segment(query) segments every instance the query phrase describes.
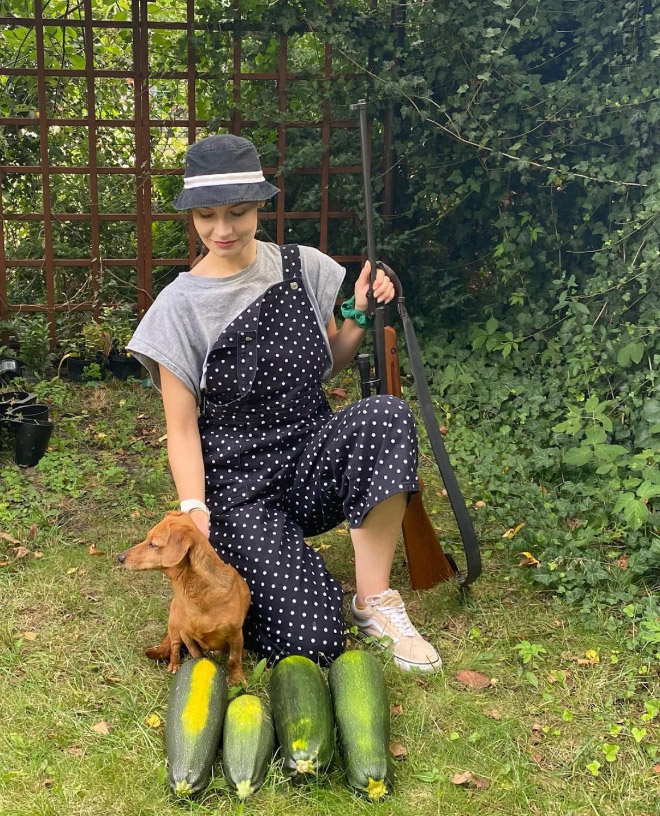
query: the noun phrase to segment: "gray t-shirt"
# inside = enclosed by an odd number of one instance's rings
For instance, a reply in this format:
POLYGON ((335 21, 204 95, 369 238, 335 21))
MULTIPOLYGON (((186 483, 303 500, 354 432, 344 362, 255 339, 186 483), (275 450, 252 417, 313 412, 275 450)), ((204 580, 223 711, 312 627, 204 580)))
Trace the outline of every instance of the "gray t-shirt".
MULTIPOLYGON (((230 277, 203 277, 187 271, 182 273, 161 291, 139 324, 127 348, 147 369, 156 388, 161 391, 158 364, 162 365, 182 381, 199 401, 205 381, 205 362, 208 354, 221 332, 245 309, 270 287, 283 279, 280 248, 276 244, 257 241, 257 256, 250 265, 230 277)), ((300 250, 303 279, 330 356, 330 349, 326 329, 332 315, 337 295, 345 274, 345 268, 315 248, 301 245, 300 250)), ((331 371, 330 365, 322 377, 327 380, 331 371)))

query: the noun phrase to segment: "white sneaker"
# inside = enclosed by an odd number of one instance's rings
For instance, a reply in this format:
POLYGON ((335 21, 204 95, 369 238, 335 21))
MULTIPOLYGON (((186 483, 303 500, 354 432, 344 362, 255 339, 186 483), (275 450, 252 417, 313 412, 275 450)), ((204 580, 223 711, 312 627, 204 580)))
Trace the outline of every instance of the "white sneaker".
POLYGON ((395 663, 406 672, 412 669, 430 673, 439 671, 443 663, 433 646, 421 636, 411 623, 400 595, 396 590, 387 589, 381 593, 365 598, 366 608, 362 610, 356 608, 354 595, 352 603, 352 622, 358 629, 358 635, 362 638, 372 637, 377 646, 391 651, 395 663))

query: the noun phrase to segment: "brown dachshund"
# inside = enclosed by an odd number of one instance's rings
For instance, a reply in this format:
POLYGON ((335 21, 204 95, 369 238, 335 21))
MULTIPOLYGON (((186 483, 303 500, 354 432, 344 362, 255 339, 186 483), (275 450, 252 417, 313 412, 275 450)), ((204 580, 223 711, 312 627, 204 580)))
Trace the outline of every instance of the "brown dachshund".
POLYGON ((246 582, 234 568, 222 561, 188 514, 179 512, 168 512, 163 520, 150 530, 145 540, 116 557, 125 568, 132 570, 160 570, 171 579, 174 595, 170 608, 167 635, 159 646, 146 650, 145 655, 154 660, 169 660, 168 671, 175 673, 179 667, 181 643, 185 644, 193 658, 202 657, 204 650, 228 649, 229 680, 232 685, 245 682, 242 667, 243 634, 242 627, 250 602, 250 593, 246 582))

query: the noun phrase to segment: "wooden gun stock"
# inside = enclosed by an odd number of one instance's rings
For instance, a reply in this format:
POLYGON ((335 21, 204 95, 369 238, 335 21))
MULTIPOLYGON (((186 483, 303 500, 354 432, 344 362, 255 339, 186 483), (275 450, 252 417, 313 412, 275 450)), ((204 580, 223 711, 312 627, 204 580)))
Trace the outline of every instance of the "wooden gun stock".
MULTIPOLYGON (((420 491, 412 496, 407 507, 402 526, 408 566, 412 588, 416 590, 428 589, 440 582, 455 577, 456 571, 443 551, 422 501, 423 480, 419 479, 420 491)), ((385 361, 387 393, 400 398, 402 394, 400 376, 397 336, 393 327, 387 325, 384 330, 385 336, 385 361)))

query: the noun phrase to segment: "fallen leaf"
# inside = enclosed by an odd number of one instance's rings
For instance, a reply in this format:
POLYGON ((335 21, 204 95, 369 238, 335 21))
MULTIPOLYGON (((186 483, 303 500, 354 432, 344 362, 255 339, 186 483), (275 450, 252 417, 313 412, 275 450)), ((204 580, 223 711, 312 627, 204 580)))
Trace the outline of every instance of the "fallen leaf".
POLYGON ((43 557, 43 552, 41 551, 34 551, 33 556, 35 559, 39 559, 43 557))
POLYGON ((389 749, 392 756, 397 759, 401 760, 407 756, 407 750, 403 744, 399 743, 390 743, 389 749))
POLYGON ((23 546, 12 547, 11 549, 14 555, 18 559, 23 558, 28 556, 32 553, 29 549, 23 546))
POLYGON ((10 561, 5 560, 1 560, 3 561, 0 561, 0 566, 6 566, 10 564, 10 561))
POLYGON ((78 568, 74 567, 70 567, 72 568, 67 569, 66 573, 67 575, 71 575, 75 574, 78 570, 78 568))
POLYGON ((390 710, 392 716, 400 716, 403 712, 403 708, 401 704, 396 704, 392 705, 390 710))
POLYGON ((501 721, 502 717, 501 713, 496 709, 484 710, 484 715, 492 719, 497 721, 501 721))
POLYGON ((625 553, 617 559, 615 563, 616 563, 618 567, 622 570, 628 570, 628 557, 625 553))
POLYGON ((567 524, 570 530, 572 531, 576 529, 577 527, 581 526, 582 522, 581 520, 573 518, 569 518, 568 520, 567 518, 567 524))
MULTIPOLYGON (((487 506, 485 502, 481 500, 478 500, 478 501, 474 503, 474 508, 477 509, 487 506)), ((445 497, 447 495, 446 491, 445 489, 444 493, 445 497)))
POLYGON ((67 749, 67 753, 73 756, 79 757, 83 755, 83 753, 82 749, 76 746, 72 746, 67 749))
POLYGON ((165 435, 160 436, 157 441, 160 443, 161 443, 166 440, 167 440, 167 434, 163 434, 165 435))
POLYGON ((0 540, 3 540, 13 545, 20 545, 21 542, 14 538, 10 535, 6 533, 0 532, 0 540))
POLYGON ((463 785, 483 790, 488 788, 490 785, 490 781, 471 772, 467 771, 459 774, 456 774, 452 777, 451 782, 456 785, 463 786, 463 785))
POLYGON ((541 723, 537 722, 534 722, 531 727, 531 731, 534 732, 542 732, 544 727, 541 723))
POLYGON ((439 426, 439 431, 443 436, 447 435, 448 431, 448 428, 444 426, 439 426))
POLYGON ((20 637, 27 641, 34 641, 37 637, 37 633, 35 632, 24 632, 20 634, 20 637))
POLYGON ((347 393, 345 389, 338 387, 330 389, 329 393, 334 396, 342 399, 346 397, 347 393))
POLYGON ((153 713, 145 718, 145 723, 152 728, 158 728, 161 723, 161 719, 157 713, 153 713))
POLYGON ((323 552, 329 550, 331 547, 331 545, 323 543, 320 543, 318 546, 313 548, 316 552, 323 552))
POLYGON ((655 773, 660 774, 660 763, 656 763, 658 764, 653 765, 651 770, 655 773))
POLYGON ((37 537, 38 533, 38 529, 36 523, 32 523, 29 529, 29 533, 28 534, 30 539, 35 540, 37 537))
POLYGON ((354 589, 353 584, 347 581, 343 581, 341 585, 342 591, 345 593, 352 592, 354 589))
POLYGON ((518 566, 539 566, 540 562, 530 553, 525 551, 519 554, 525 556, 519 563, 518 566))
POLYGON ((591 649, 585 652, 585 656, 591 664, 595 664, 600 662, 600 658, 596 650, 591 649))
POLYGON ((102 721, 91 727, 91 730, 100 735, 104 736, 109 734, 109 727, 107 722, 102 721))
POLYGON ((491 684, 491 679, 488 677, 478 672, 470 670, 464 670, 457 672, 456 679, 463 684, 471 688, 478 689, 487 689, 491 684))
POLYGON ((504 538, 513 539, 521 529, 525 526, 524 521, 515 527, 508 530, 501 536, 504 538))
POLYGON ((97 549, 95 544, 92 543, 88 548, 88 551, 90 555, 100 555, 100 556, 104 555, 104 552, 97 549))

